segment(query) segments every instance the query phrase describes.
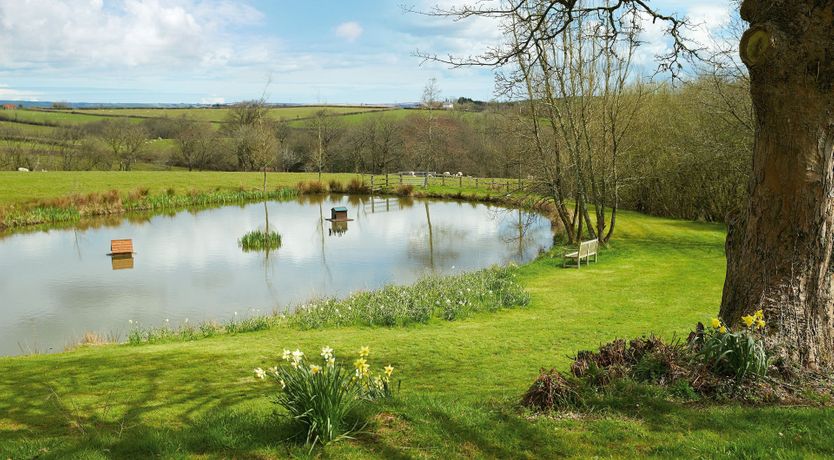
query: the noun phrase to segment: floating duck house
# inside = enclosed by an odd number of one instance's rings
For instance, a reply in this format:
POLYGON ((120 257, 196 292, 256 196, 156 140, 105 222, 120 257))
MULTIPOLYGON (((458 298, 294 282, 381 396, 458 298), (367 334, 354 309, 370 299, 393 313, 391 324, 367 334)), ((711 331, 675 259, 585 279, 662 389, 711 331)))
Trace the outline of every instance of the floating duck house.
POLYGON ((349 221, 348 216, 348 211, 346 207, 340 206, 331 208, 331 221, 349 221))

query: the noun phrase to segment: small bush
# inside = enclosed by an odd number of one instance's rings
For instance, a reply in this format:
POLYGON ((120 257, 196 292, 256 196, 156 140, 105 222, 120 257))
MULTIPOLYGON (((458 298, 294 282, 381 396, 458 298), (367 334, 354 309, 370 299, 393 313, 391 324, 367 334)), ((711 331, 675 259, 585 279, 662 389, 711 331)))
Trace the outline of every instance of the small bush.
POLYGON ((280 249, 282 242, 281 236, 279 233, 272 231, 255 230, 246 234, 239 239, 238 243, 244 252, 273 250, 280 249))
POLYGON ((399 184, 394 190, 394 194, 401 196, 412 196, 414 191, 413 185, 409 184, 399 184))
POLYGON ((319 181, 311 181, 303 182, 304 181, 297 183, 297 189, 299 193, 306 194, 321 194, 327 192, 327 187, 319 181))
POLYGON ((347 192, 353 194, 371 194, 371 189, 369 185, 364 184, 362 180, 355 178, 353 178, 347 186, 347 192))
POLYGON ((331 179, 328 184, 329 191, 333 193, 342 193, 346 190, 345 189, 342 184, 342 183, 334 179, 331 179))
POLYGON ((165 191, 165 194, 170 197, 175 195, 176 194, 176 190, 172 187, 168 187, 165 191))
POLYGON ((363 346, 351 369, 336 361, 333 349, 325 346, 320 353, 321 361, 317 364, 307 360, 303 352, 284 350, 283 359, 287 363, 270 368, 268 372, 260 368, 254 370, 256 378, 265 379, 268 375, 281 389, 274 401, 285 409, 299 429, 299 436, 304 438, 306 443, 314 446, 318 444, 324 445, 347 438, 360 428, 360 420, 350 420, 356 418, 355 411, 363 402, 392 396, 390 380, 394 370, 393 366, 386 366, 379 374, 373 375, 367 360, 369 348, 363 346))
POLYGON ((539 376, 523 397, 522 402, 524 406, 540 412, 555 410, 567 410, 581 407, 585 403, 580 391, 581 382, 574 378, 567 378, 553 368, 548 371, 541 369, 539 376))

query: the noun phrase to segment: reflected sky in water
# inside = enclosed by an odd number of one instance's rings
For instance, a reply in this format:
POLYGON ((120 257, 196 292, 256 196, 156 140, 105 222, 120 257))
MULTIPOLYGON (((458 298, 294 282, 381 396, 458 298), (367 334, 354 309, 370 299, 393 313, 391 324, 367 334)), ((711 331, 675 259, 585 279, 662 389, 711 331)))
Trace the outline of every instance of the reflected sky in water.
POLYGON ((130 319, 145 326, 175 325, 209 320, 226 321, 239 317, 285 309, 316 297, 343 296, 358 290, 377 288, 389 283, 409 284, 425 273, 459 273, 498 264, 529 261, 553 243, 549 220, 539 216, 480 204, 389 198, 303 197, 296 201, 267 203, 270 227, 282 233, 282 248, 269 253, 241 251, 236 240, 250 230, 265 227, 264 203, 174 213, 170 215, 136 216, 118 221, 84 222, 82 228, 15 234, 0 239, 0 355, 59 351, 89 330, 126 339, 130 319), (107 254, 111 239, 132 238, 135 252, 132 268, 116 269, 107 254), (350 223, 327 222, 332 206, 347 206, 350 223))

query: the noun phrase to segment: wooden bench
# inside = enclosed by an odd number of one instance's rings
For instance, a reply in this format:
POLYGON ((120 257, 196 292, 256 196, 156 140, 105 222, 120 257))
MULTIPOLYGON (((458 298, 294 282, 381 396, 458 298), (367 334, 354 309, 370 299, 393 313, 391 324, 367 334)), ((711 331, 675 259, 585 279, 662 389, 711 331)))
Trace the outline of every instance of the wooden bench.
POLYGON ((577 268, 581 268, 581 263, 584 258, 587 266, 590 261, 591 255, 596 263, 598 255, 598 240, 594 239, 581 242, 577 251, 567 253, 563 253, 563 267, 567 267, 568 260, 576 261, 577 268))
POLYGON ((123 255, 128 254, 132 255, 134 251, 133 250, 132 239, 119 239, 117 240, 111 240, 111 250, 110 255, 123 255))

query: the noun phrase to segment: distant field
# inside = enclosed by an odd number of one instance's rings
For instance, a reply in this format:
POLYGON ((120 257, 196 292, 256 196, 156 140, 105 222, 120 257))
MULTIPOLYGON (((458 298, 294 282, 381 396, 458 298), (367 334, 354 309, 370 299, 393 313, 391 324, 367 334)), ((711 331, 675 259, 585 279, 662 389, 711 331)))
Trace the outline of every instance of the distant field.
MULTIPOLYGON (((75 193, 103 192, 113 189, 127 192, 142 187, 148 187, 152 193, 161 193, 170 187, 181 193, 193 190, 211 190, 217 187, 228 189, 242 187, 247 189, 258 188, 262 185, 263 175, 256 172, 212 172, 164 171, 152 172, 134 171, 128 172, 106 171, 51 171, 26 173, 10 172, 0 172, 0 208, 7 205, 35 200, 60 197, 75 193)), ((269 173, 268 184, 271 189, 280 186, 294 186, 300 181, 314 180, 318 177, 316 173, 269 173)), ((358 176, 354 174, 323 174, 323 182, 335 179, 345 183, 358 176)), ((143 165, 150 170, 153 165, 143 165)))
POLYGON ((68 112, 54 111, 46 111, 19 109, 17 110, 8 110, 0 111, 0 120, 25 123, 42 123, 58 125, 76 125, 108 119, 108 117, 93 115, 81 115, 68 112))
MULTIPOLYGON (((111 116, 153 118, 176 118, 185 117, 197 120, 213 122, 220 122, 225 120, 230 109, 226 108, 203 108, 169 109, 146 108, 116 109, 87 109, 61 112, 70 115, 95 117, 102 116, 111 116)), ((353 107, 345 106, 301 106, 297 107, 282 107, 269 109, 270 116, 275 119, 294 119, 310 117, 323 108, 337 114, 347 114, 363 112, 390 110, 382 107, 360 106, 353 107)))
POLYGON ((56 135, 56 128, 51 126, 34 125, 22 123, 17 123, 9 121, 0 121, 0 135, 17 135, 40 138, 54 138, 56 135))

